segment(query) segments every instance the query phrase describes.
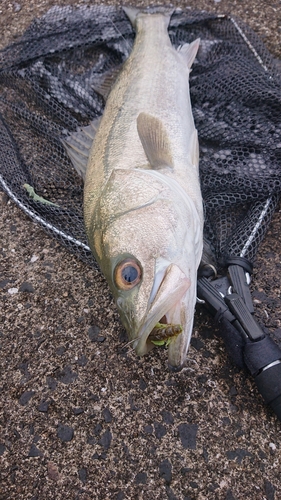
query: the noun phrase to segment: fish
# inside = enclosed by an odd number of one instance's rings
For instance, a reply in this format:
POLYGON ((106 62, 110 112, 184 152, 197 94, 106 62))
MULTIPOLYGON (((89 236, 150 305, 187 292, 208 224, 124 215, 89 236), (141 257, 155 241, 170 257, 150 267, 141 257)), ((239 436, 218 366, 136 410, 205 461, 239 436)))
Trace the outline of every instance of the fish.
POLYGON ((196 299, 197 271, 202 256, 204 215, 199 175, 199 156, 198 135, 194 124, 189 91, 189 74, 200 44, 200 40, 174 48, 167 33, 172 11, 167 9, 148 11, 127 7, 125 11, 136 31, 136 35, 131 53, 121 68, 108 94, 102 117, 72 133, 63 142, 73 164, 84 180, 84 222, 90 248, 111 289, 123 324, 138 356, 146 355, 158 343, 167 345, 169 369, 179 371, 184 366, 192 332, 196 299))

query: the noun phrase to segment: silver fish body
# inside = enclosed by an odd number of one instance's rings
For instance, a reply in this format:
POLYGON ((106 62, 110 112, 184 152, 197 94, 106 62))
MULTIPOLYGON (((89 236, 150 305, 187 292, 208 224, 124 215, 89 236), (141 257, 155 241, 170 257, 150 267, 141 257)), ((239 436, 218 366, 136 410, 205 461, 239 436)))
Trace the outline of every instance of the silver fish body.
POLYGON ((128 14, 136 29, 136 39, 131 53, 119 75, 107 99, 106 106, 89 154, 84 189, 84 219, 90 247, 111 288, 123 323, 138 355, 144 355, 154 346, 148 336, 159 321, 173 325, 181 325, 183 333, 171 338, 168 349, 168 359, 170 367, 176 370, 181 368, 185 360, 192 330, 196 293, 197 270, 201 259, 203 240, 203 212, 198 170, 198 140, 192 114, 189 92, 189 73, 199 45, 198 40, 177 50, 171 44, 167 31, 170 15, 163 13, 148 14, 127 8, 128 14))

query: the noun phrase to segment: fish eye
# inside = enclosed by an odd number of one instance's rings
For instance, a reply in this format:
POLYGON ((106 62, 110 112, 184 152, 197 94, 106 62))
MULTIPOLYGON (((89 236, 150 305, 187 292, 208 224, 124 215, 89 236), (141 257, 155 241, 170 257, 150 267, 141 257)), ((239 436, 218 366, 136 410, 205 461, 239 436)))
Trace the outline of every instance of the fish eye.
POLYGON ((131 258, 129 258, 124 260, 117 264, 114 275, 115 283, 117 287, 123 290, 129 290, 136 286, 140 282, 142 275, 142 271, 140 266, 137 261, 131 258))

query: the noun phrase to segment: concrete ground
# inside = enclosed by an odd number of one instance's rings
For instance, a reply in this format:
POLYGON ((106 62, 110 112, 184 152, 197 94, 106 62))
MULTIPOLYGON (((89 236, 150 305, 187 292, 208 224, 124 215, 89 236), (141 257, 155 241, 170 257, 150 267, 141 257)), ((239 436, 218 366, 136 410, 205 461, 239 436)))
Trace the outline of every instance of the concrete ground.
MULTIPOLYGON (((141 360, 125 346, 125 336, 108 288, 102 276, 76 259, 25 216, 4 194, 0 193, 0 461, 1 470, 0 500, 89 500, 93 499, 196 500, 277 500, 281 498, 280 423, 262 401, 253 383, 244 372, 239 372, 227 358, 223 344, 214 334, 215 328, 212 320, 199 306, 196 313, 193 338, 186 368, 176 375, 168 371, 166 351, 158 348, 141 360), (12 288, 18 289, 17 293, 9 293, 12 288)), ((252 288, 256 293, 256 312, 260 323, 281 339, 280 262, 280 240, 281 218, 278 210, 257 258, 252 288)), ((237 15, 249 24, 263 40, 275 58, 281 56, 280 2, 274 1, 243 0, 199 1, 191 0, 188 4, 193 8, 237 15)), ((42 15, 54 4, 65 5, 74 1, 18 0, 0 4, 1 46, 5 46, 26 28, 34 17, 42 15)))

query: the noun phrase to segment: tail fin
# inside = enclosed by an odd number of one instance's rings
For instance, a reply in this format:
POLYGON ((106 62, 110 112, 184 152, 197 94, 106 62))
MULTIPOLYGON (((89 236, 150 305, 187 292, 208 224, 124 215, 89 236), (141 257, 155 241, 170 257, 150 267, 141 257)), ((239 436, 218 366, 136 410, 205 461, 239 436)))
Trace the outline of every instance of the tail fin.
POLYGON ((170 22, 170 19, 175 9, 163 6, 157 6, 155 7, 149 7, 146 9, 131 7, 123 7, 123 9, 126 14, 130 20, 134 28, 136 27, 136 21, 137 17, 140 13, 148 15, 159 14, 161 14, 167 18, 167 28, 170 22))

